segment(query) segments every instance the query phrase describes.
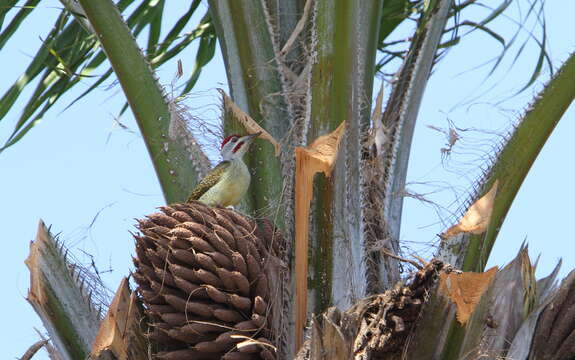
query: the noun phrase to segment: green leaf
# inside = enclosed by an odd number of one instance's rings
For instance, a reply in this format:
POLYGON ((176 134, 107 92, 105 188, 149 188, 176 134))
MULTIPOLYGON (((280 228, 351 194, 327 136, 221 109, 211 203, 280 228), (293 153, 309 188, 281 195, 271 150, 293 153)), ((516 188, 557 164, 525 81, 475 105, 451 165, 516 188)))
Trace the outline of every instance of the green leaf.
MULTIPOLYGON (((6 43, 19 27, 21 24, 36 6, 40 0, 28 0, 20 9, 11 21, 9 25, 0 33, 0 51, 6 43)), ((17 2, 19 0, 7 0, 5 4, 0 7, 0 30, 2 27, 3 21, 6 14, 17 2)))
POLYGON ((152 11, 150 11, 150 24, 149 29, 148 40, 147 53, 152 54, 154 53, 159 40, 162 27, 162 18, 165 2, 165 0, 160 0, 156 1, 152 1, 150 4, 152 11))
POLYGON ((45 41, 45 45, 39 50, 25 72, 12 86, 3 96, 0 100, 0 120, 3 119, 22 91, 40 72, 46 68, 46 63, 50 61, 50 55, 48 47, 46 45, 50 46, 54 43, 64 24, 67 21, 68 15, 63 11, 58 18, 52 30, 45 41))
POLYGON ((79 0, 82 5, 91 24, 98 36, 122 88, 141 131, 167 202, 170 203, 184 201, 196 184, 199 172, 205 170, 207 159, 197 146, 185 144, 180 141, 181 134, 175 134, 171 129, 174 120, 162 87, 158 84, 157 79, 134 37, 113 4, 110 0, 101 0, 97 2, 90 0, 79 0), (199 163, 201 159, 206 159, 206 163, 199 163))
POLYGON ((383 48, 383 44, 388 37, 398 26, 401 23, 411 15, 416 3, 417 2, 411 2, 407 0, 385 0, 383 6, 379 35, 379 39, 380 49, 383 48))
POLYGON ((214 55, 217 42, 217 38, 215 34, 215 30, 213 26, 209 26, 208 30, 202 33, 200 40, 199 46, 196 55, 196 59, 193 71, 191 76, 182 92, 182 95, 188 93, 192 89, 195 84, 201 73, 202 68, 212 59, 214 55))
POLYGON ((456 267, 468 271, 482 271, 485 265, 507 213, 520 187, 537 156, 566 110, 575 98, 575 54, 572 54, 555 76, 535 98, 532 104, 505 144, 488 172, 486 172, 475 195, 470 199, 472 204, 491 189, 494 183, 498 180, 498 188, 490 218, 489 225, 484 233, 478 234, 465 233, 442 242, 440 253, 442 258, 456 267))
POLYGON ((171 44, 179 37, 182 30, 188 23, 197 8, 201 2, 201 0, 194 0, 190 5, 190 7, 186 13, 182 16, 180 18, 173 27, 168 33, 164 39, 159 45, 156 53, 162 53, 166 51, 170 44, 171 44))
MULTIPOLYGON (((68 10, 64 9, 60 14, 51 32, 44 38, 43 43, 24 73, 0 98, 0 121, 6 116, 24 89, 39 78, 39 82, 34 92, 27 100, 27 105, 14 127, 3 148, 14 144, 37 123, 62 95, 73 88, 82 79, 94 78, 93 82, 65 108, 68 108, 100 86, 113 74, 111 68, 106 69, 100 76, 91 74, 106 61, 106 57, 94 36, 80 28, 77 21, 70 18, 68 10)), ((148 0, 138 3, 135 8, 130 7, 134 0, 119 0, 117 6, 120 11, 132 8, 130 14, 124 14, 128 26, 136 38, 144 30, 149 29, 147 42, 148 56, 153 57, 152 66, 157 67, 181 53, 194 39, 206 38, 197 50, 202 52, 197 56, 193 79, 187 80, 186 87, 188 91, 192 88, 203 66, 214 57, 211 49, 215 49, 215 34, 210 18, 206 15, 196 29, 190 33, 183 35, 184 29, 200 4, 200 0, 194 0, 185 14, 181 16, 167 33, 166 37, 160 43, 160 36, 164 27, 163 15, 165 10, 165 0, 148 0)), ((11 38, 27 15, 34 9, 39 0, 28 0, 0 35, 0 48, 11 38)), ((0 8, 0 21, 10 9, 0 8)))
MULTIPOLYGON (((465 1, 460 4, 454 4, 450 11, 449 16, 455 24, 445 32, 452 32, 451 39, 444 41, 440 47, 448 48, 459 44, 466 36, 477 30, 481 30, 503 46, 499 55, 485 63, 493 63, 486 77, 491 76, 510 52, 520 34, 527 32, 528 37, 515 53, 513 65, 522 52, 527 43, 535 42, 539 48, 539 53, 537 62, 529 78, 519 92, 523 91, 533 84, 546 65, 552 73, 552 67, 547 51, 545 20, 543 14, 543 2, 535 1, 530 1, 528 11, 517 21, 505 14, 514 0, 501 0, 490 7, 494 2, 483 3, 475 1, 465 1), (506 38, 486 25, 502 17, 506 17, 505 21, 517 23, 518 28, 510 37, 506 38), (488 14, 478 21, 468 18, 459 20, 468 13, 462 10, 473 7, 479 7, 489 10, 488 14), (524 24, 535 15, 543 34, 539 37, 534 35, 532 31, 525 29, 524 24), (460 29, 469 26, 473 28, 462 35, 457 35, 460 29)), ((420 13, 419 29, 426 20, 429 9, 433 8, 433 1, 417 1, 387 0, 384 5, 384 10, 380 32, 378 48, 383 55, 375 66, 376 72, 380 72, 386 66, 394 60, 398 59, 402 60, 406 53, 409 42, 404 39, 394 41, 389 35, 413 13, 420 13)), ((439 53, 435 61, 439 61, 446 52, 439 53)))

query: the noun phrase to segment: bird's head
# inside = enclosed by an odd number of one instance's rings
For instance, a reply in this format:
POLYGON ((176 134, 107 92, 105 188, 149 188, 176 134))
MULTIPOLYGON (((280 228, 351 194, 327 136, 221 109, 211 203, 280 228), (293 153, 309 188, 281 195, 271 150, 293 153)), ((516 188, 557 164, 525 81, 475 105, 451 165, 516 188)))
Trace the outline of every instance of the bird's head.
POLYGON ((248 135, 242 137, 236 134, 228 136, 222 141, 221 149, 221 153, 223 160, 230 160, 242 157, 248 150, 250 144, 262 133, 260 132, 254 134, 248 135))

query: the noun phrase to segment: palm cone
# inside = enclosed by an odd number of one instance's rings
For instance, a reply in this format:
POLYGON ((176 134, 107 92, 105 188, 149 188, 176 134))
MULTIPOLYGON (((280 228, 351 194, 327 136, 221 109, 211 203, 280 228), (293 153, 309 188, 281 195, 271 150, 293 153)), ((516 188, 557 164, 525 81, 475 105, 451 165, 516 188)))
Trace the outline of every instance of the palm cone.
POLYGON ((273 252, 272 248, 280 243, 281 235, 270 222, 264 221, 259 224, 233 210, 222 208, 211 208, 198 202, 175 204, 161 208, 161 212, 155 213, 140 221, 138 227, 141 233, 135 235, 137 257, 133 259, 136 269, 133 275, 138 287, 137 291, 143 302, 150 326, 149 339, 155 346, 156 358, 168 360, 190 359, 276 359, 275 351, 270 340, 274 338, 270 330, 271 318, 269 306, 270 285, 264 269, 273 252))

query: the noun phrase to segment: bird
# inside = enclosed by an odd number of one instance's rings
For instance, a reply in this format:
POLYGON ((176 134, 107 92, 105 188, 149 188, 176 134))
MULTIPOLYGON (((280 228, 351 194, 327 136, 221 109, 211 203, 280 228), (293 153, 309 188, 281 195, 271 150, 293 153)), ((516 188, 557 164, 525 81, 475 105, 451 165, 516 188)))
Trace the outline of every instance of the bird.
POLYGON ((262 132, 258 132, 250 135, 242 136, 236 134, 228 136, 222 141, 221 148, 221 153, 223 160, 206 175, 193 190, 187 201, 197 200, 211 207, 219 206, 225 207, 237 205, 246 193, 250 183, 251 176, 247 166, 242 159, 244 154, 248 151, 250 145, 262 132))

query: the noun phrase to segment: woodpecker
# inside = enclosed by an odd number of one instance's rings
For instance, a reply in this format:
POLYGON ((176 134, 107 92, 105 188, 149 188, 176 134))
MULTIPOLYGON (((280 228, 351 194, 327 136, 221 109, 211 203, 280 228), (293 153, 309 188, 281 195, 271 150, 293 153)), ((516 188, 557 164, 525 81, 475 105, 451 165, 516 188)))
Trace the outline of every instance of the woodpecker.
POLYGON ((221 145, 221 153, 223 160, 204 177, 192 192, 187 201, 198 200, 209 206, 222 206, 224 207, 236 205, 244 196, 249 186, 251 178, 248 168, 242 159, 251 144, 262 132, 241 137, 238 135, 231 135, 225 138, 221 145))

